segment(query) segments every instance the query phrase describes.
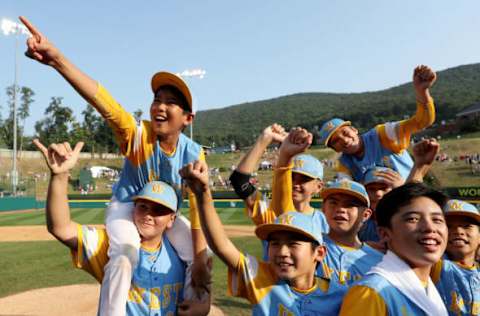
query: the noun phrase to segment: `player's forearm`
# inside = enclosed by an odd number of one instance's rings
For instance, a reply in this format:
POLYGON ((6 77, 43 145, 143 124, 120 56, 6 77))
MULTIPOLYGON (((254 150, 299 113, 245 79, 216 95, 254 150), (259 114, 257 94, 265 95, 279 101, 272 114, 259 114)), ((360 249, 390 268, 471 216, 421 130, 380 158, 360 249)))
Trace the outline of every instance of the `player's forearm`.
POLYGON ((416 122, 415 130, 420 130, 429 126, 435 121, 435 108, 433 100, 430 94, 428 89, 426 90, 419 90, 421 91, 416 90, 416 94, 417 108, 416 113, 414 118, 416 122))
POLYGON ((256 170, 259 162, 261 158, 267 147, 271 144, 271 140, 262 134, 257 140, 254 145, 241 160, 238 165, 236 169, 239 172, 246 174, 250 174, 256 170))
POLYGON ((426 175, 430 169, 432 165, 418 165, 414 164, 412 168, 406 181, 406 183, 415 182, 423 182, 423 180, 426 175))
POLYGON ((211 191, 207 188, 201 192, 195 192, 198 205, 201 224, 203 232, 210 247, 215 254, 230 267, 236 268, 240 255, 238 250, 229 239, 225 231, 222 223, 214 207, 211 191))
POLYGON ((60 174, 52 174, 49 185, 46 206, 46 222, 48 231, 56 238, 63 243, 70 247, 76 247, 77 229, 76 223, 70 220, 70 211, 68 203, 68 197, 67 193, 68 187, 68 180, 69 176, 67 172, 60 174))
POLYGON ((432 99, 428 89, 415 89, 416 99, 416 101, 422 104, 426 104, 432 99))
POLYGON ((97 82, 84 73, 65 57, 64 55, 60 54, 53 66, 65 79, 88 103, 92 105, 96 105, 95 96, 98 90, 98 86, 97 82))
POLYGON ((277 168, 281 168, 290 166, 293 162, 293 158, 294 156, 285 151, 282 150, 282 148, 280 148, 279 157, 277 163, 277 168))
POLYGON ((287 211, 291 211, 295 209, 293 202, 292 195, 293 186, 292 181, 292 163, 286 167, 277 167, 274 173, 272 184, 272 195, 271 204, 270 208, 275 212, 276 216, 278 216, 287 211))

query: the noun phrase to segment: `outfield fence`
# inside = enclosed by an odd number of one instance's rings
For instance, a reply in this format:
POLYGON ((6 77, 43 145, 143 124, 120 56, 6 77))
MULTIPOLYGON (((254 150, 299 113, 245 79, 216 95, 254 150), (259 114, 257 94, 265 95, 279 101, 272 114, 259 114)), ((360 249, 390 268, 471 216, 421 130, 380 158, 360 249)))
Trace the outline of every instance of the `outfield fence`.
MULTIPOLYGON (((6 197, 0 198, 0 211, 24 210, 35 209, 41 209, 45 208, 45 201, 36 199, 35 195, 26 195, 28 196, 10 197, 6 197)), ((69 196, 69 206, 72 208, 105 208, 112 197, 108 194, 90 194, 86 195, 74 194, 69 196)), ((454 188, 451 187, 442 189, 450 198, 460 199, 480 207, 480 187, 460 187, 454 188)), ((237 198, 234 192, 230 191, 221 191, 217 192, 213 192, 214 204, 216 208, 244 208, 244 204, 242 200, 237 198)), ((316 208, 320 208, 322 203, 321 199, 317 197, 312 199, 312 206, 316 208)), ((189 208, 189 202, 187 198, 182 204, 183 208, 189 208)), ((267 191, 263 194, 268 198, 271 198, 271 192, 267 191)))

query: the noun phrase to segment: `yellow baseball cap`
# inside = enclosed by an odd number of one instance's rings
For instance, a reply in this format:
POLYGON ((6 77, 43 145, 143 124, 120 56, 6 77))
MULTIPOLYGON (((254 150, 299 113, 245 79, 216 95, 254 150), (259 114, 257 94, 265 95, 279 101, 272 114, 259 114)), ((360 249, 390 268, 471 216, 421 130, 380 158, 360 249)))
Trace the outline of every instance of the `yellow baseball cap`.
POLYGON ((168 72, 164 71, 160 71, 153 75, 151 80, 151 84, 152 92, 155 94, 160 87, 166 85, 170 85, 176 87, 184 96, 188 104, 187 105, 191 113, 193 113, 193 106, 192 95, 185 81, 180 77, 175 74, 168 72))

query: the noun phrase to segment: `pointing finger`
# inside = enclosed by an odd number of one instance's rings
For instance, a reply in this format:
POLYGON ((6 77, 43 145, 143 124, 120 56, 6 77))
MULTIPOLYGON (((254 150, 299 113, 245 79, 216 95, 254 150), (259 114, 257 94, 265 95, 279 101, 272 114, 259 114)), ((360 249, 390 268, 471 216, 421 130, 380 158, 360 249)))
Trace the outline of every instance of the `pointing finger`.
POLYGON ((31 24, 29 20, 23 16, 20 16, 19 18, 21 22, 25 25, 32 35, 33 36, 39 41, 40 41, 42 35, 33 24, 31 24))

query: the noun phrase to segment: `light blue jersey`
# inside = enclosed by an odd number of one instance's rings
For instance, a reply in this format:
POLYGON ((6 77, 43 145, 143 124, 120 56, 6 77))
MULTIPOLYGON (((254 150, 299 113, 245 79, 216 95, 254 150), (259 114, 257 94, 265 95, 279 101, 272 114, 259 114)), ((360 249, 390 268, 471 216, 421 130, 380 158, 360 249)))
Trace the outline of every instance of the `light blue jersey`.
MULTIPOLYGON (((175 315, 178 303, 183 302, 183 291, 186 267, 173 248, 167 238, 163 238, 161 249, 140 249, 139 256, 139 262, 133 273, 132 283, 129 292, 126 308, 128 316, 153 315, 175 315)), ((78 236, 78 252, 71 252, 75 266, 88 272, 100 282, 102 281, 105 265, 108 261, 107 251, 108 247, 108 237, 105 230, 79 225, 78 236)))
MULTIPOLYGON (((156 140, 152 143, 141 144, 140 147, 150 147, 151 153, 146 157, 142 157, 141 154, 146 152, 146 150, 139 150, 139 152, 133 152, 125 158, 119 181, 115 185, 113 189, 113 194, 119 201, 128 202, 134 196, 150 181, 159 180, 170 184, 176 190, 179 197, 179 201, 182 201, 181 188, 182 179, 179 174, 179 170, 185 165, 196 160, 201 159, 201 147, 183 134, 180 135, 175 152, 171 155, 167 155, 160 147, 160 143, 156 140)), ((142 132, 146 134, 149 129, 145 127, 142 132)))
POLYGON ((324 235, 324 244, 327 250, 326 255, 321 265, 318 266, 317 271, 318 276, 329 279, 332 284, 332 289, 334 288, 333 285, 343 287, 347 289, 356 281, 361 279, 371 268, 381 261, 383 257, 383 253, 374 249, 366 244, 363 244, 361 248, 357 249, 348 247, 341 246, 333 241, 328 235, 324 235))
POLYGON ((450 315, 480 315, 480 268, 477 263, 473 268, 462 267, 458 264, 447 259, 443 259, 435 265, 432 270, 432 279, 436 286, 441 297, 445 304, 450 315))
POLYGON ((367 275, 351 287, 344 298, 340 315, 360 315, 365 316, 370 315, 381 316, 379 315, 398 316, 427 316, 427 314, 417 305, 396 288, 387 280, 383 277, 375 273, 367 275))
POLYGON ((285 316, 308 315, 337 315, 340 308, 342 297, 338 295, 328 293, 329 281, 317 277, 315 287, 307 291, 296 290, 288 285, 285 281, 278 280, 268 263, 259 261, 254 257, 242 254, 238 266, 237 271, 229 270, 229 294, 247 299, 252 305, 252 315, 278 315, 285 316))
MULTIPOLYGON (((407 179, 414 162, 406 150, 402 150, 398 152, 394 152, 390 149, 382 145, 378 130, 388 130, 388 125, 384 129, 374 128, 360 136, 364 144, 364 152, 363 157, 359 158, 353 155, 343 154, 339 157, 340 165, 339 171, 348 170, 354 181, 362 182, 363 176, 367 171, 367 170, 376 166, 387 167, 396 171, 401 175, 403 179, 407 179)), ((389 139, 386 135, 383 139, 389 139)), ((382 132, 386 134, 388 132, 382 132)))

